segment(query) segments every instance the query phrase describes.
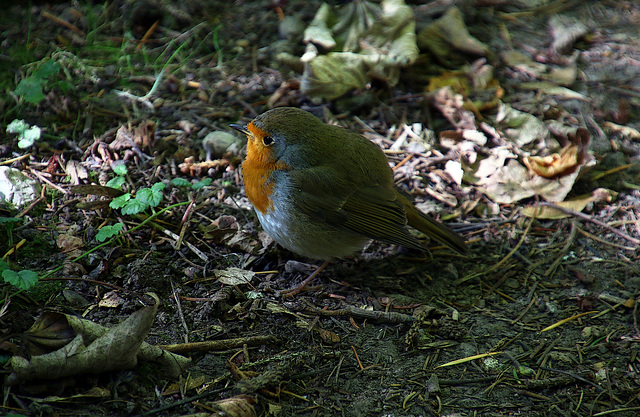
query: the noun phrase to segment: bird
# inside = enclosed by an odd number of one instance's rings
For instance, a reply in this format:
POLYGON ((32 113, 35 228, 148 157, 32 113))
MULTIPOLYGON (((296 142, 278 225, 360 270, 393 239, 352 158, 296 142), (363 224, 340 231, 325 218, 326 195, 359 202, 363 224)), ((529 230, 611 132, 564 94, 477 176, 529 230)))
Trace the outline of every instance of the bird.
POLYGON ((394 184, 393 172, 382 149, 360 134, 345 128, 327 124, 307 111, 293 107, 277 107, 260 114, 247 124, 229 125, 248 137, 246 155, 241 167, 245 193, 255 210, 262 227, 275 241, 288 250, 309 258, 325 261, 320 267, 297 287, 291 290, 289 296, 297 294, 333 259, 349 256, 358 251, 371 239, 425 252, 429 251, 406 227, 411 226, 460 254, 467 253, 467 246, 463 237, 418 209, 394 184))

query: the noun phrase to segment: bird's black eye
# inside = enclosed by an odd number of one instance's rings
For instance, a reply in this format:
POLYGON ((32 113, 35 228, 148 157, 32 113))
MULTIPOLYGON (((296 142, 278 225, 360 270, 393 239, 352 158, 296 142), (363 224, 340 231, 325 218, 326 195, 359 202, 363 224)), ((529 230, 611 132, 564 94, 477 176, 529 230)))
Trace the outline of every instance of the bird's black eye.
POLYGON ((262 140, 264 145, 265 146, 269 146, 274 143, 274 140, 272 136, 267 136, 269 135, 265 136, 264 136, 262 140))

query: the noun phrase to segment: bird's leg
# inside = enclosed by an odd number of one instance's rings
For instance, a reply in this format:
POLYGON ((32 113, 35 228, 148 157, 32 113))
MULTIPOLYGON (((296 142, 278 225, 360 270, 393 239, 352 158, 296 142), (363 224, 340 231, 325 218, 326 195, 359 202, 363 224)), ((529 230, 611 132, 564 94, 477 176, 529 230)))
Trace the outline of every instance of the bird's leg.
POLYGON ((281 294, 284 294, 284 298, 292 297, 298 294, 329 264, 329 261, 326 261, 321 265, 310 275, 303 282, 298 285, 287 290, 282 291, 281 294))

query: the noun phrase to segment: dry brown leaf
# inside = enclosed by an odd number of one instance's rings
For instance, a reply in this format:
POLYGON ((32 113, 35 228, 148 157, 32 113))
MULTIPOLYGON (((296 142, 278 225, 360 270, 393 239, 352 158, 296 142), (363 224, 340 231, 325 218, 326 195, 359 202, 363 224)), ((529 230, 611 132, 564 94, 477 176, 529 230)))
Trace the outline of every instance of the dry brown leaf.
MULTIPOLYGON (((373 79, 383 80, 390 85, 395 85, 399 79, 400 68, 411 64, 417 59, 418 51, 415 40, 415 25, 412 9, 401 0, 383 0, 380 5, 364 0, 357 0, 339 7, 335 11, 325 4, 321 6, 310 26, 305 31, 305 42, 309 43, 301 60, 304 64, 303 78, 300 87, 301 91, 315 100, 334 99, 355 88, 363 89, 373 79), (318 51, 317 44, 324 51, 318 51)), ((279 54, 279 59, 297 65, 291 56, 279 54)))
POLYGON ((461 130, 476 130, 474 113, 464 108, 464 98, 461 94, 455 93, 453 89, 447 86, 448 87, 443 87, 430 94, 429 97, 432 103, 455 128, 461 130))
POLYGON ((612 122, 604 122, 602 125, 610 131, 618 134, 629 139, 640 140, 640 131, 631 127, 627 126, 623 126, 612 122))
POLYGON ((577 40, 585 36, 589 30, 586 24, 574 18, 555 14, 549 20, 549 25, 553 39, 550 50, 555 53, 565 53, 569 51, 577 40))
POLYGON ((240 230, 240 225, 234 216, 227 215, 223 215, 212 222, 211 225, 204 227, 201 230, 204 234, 205 239, 211 239, 218 244, 223 244, 240 230))
POLYGON ((136 365, 141 345, 152 325, 157 309, 157 303, 152 306, 143 308, 135 312, 120 324, 110 329, 100 336, 91 341, 84 337, 82 332, 76 331, 77 335, 73 340, 56 351, 27 359, 15 355, 11 360, 12 375, 9 377, 11 384, 36 379, 58 379, 63 377, 85 373, 96 374, 116 370, 130 369, 136 365))
POLYGON ((478 179, 477 184, 481 185, 489 183, 488 177, 489 178, 497 173, 505 166, 506 159, 514 159, 518 156, 514 154, 508 146, 501 146, 491 149, 490 155, 479 162, 477 170, 473 173, 478 179))
POLYGON ((138 147, 142 148, 146 148, 152 146, 155 138, 155 133, 156 125, 154 121, 150 120, 144 120, 134 129, 133 134, 133 141, 138 147))
POLYGON ((222 283, 228 285, 239 285, 246 284, 250 283, 252 278, 255 276, 255 272, 234 267, 231 267, 224 270, 214 270, 213 272, 216 278, 222 283))
POLYGON ((77 161, 73 160, 69 160, 65 167, 65 173, 70 177, 70 181, 69 181, 71 185, 76 185, 80 184, 81 180, 85 180, 88 179, 88 172, 86 168, 81 164, 77 161))
POLYGON ((99 307, 112 308, 119 307, 124 304, 124 300, 117 291, 110 291, 105 294, 98 304, 99 307))
MULTIPOLYGON (((603 201, 610 202, 618 194, 610 190, 600 188, 593 191, 591 196, 584 197, 566 201, 562 201, 555 203, 557 205, 561 207, 574 210, 580 212, 584 210, 590 203, 603 201)), ((560 219, 570 217, 570 215, 562 211, 552 207, 546 206, 532 205, 522 209, 522 213, 528 217, 540 219, 560 219)))
POLYGON ((68 234, 60 234, 56 239, 56 245, 60 248, 62 252, 66 254, 68 258, 75 258, 82 254, 82 250, 81 250, 84 245, 82 238, 68 234))
POLYGON ((461 163, 458 161, 447 161, 445 164, 445 171, 451 178, 456 184, 461 185, 464 172, 461 163))
POLYGON ((533 61, 530 56, 520 51, 514 50, 508 50, 501 53, 500 57, 503 63, 508 66, 517 71, 527 75, 533 78, 540 78, 543 74, 547 72, 547 65, 533 61))
POLYGON ((420 49, 428 49, 442 62, 446 62, 452 59, 451 55, 462 53, 470 54, 478 56, 486 56, 489 50, 488 46, 471 36, 465 24, 461 11, 456 7, 451 7, 446 14, 424 29, 418 34, 417 41, 420 49))
POLYGON ((524 188, 522 184, 529 178, 526 168, 513 159, 509 159, 506 165, 499 168, 490 176, 484 180, 481 189, 487 196, 497 203, 504 204, 508 204, 516 202, 523 199, 531 197, 536 194, 532 190, 524 188))
POLYGON ((526 145, 536 142, 540 143, 548 138, 549 134, 548 129, 544 123, 533 115, 517 110, 507 104, 501 103, 496 116, 496 121, 503 130, 505 137, 514 143, 520 148, 526 145))
POLYGON ((519 88, 526 90, 534 90, 543 95, 552 96, 563 99, 574 99, 584 101, 589 101, 589 98, 573 90, 559 86, 551 82, 545 81, 539 82, 519 83, 519 88))
POLYGON ((257 415, 255 408, 256 400, 248 395, 243 395, 233 397, 216 401, 209 404, 215 415, 233 417, 256 417, 257 415))
POLYGON ((28 331, 22 334, 21 338, 25 344, 24 348, 29 356, 36 356, 56 350, 62 347, 71 341, 76 335, 72 327, 68 323, 64 315, 60 313, 51 311, 52 312, 46 312, 40 315, 28 331))
POLYGON ((562 175, 568 174, 574 171, 578 166, 577 156, 579 152, 578 146, 571 144, 566 146, 558 153, 542 157, 540 156, 525 157, 524 162, 525 166, 537 174, 545 178, 553 178, 562 175))
POLYGON ((527 167, 538 175, 545 178, 553 178, 570 174, 582 166, 588 161, 592 159, 588 153, 591 138, 589 132, 584 128, 578 128, 575 133, 569 136, 570 143, 561 149, 559 153, 555 153, 547 156, 539 156, 525 157, 524 162, 527 167))

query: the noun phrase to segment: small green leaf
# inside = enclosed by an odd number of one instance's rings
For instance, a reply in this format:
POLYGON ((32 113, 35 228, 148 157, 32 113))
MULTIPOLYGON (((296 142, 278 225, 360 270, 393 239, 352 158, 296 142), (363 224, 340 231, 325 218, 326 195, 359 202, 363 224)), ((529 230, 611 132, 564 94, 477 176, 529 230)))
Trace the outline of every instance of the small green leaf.
POLYGON ((125 164, 117 164, 113 169, 113 170, 116 175, 123 176, 127 174, 127 168, 125 164))
POLYGON ((28 129, 27 129, 20 135, 20 139, 18 143, 18 148, 24 149, 33 146, 36 140, 40 139, 41 134, 41 130, 38 126, 34 126, 28 129))
POLYGON ((112 200, 109 205, 112 209, 119 209, 125 206, 131 198, 131 193, 127 193, 123 195, 112 200))
POLYGON ((173 180, 172 178, 171 184, 178 187, 191 187, 192 185, 188 180, 181 178, 174 178, 173 180))
POLYGON ((109 180, 106 184, 106 186, 113 188, 120 189, 122 185, 126 182, 126 179, 122 176, 117 176, 109 180))
POLYGON ((165 188, 166 187, 164 183, 160 182, 153 184, 151 188, 154 192, 162 192, 165 188))
POLYGON ((2 277, 4 278, 4 282, 9 283, 15 286, 19 289, 23 290, 27 290, 31 288, 36 285, 39 279, 38 275, 34 271, 28 270, 22 270, 17 272, 10 269, 5 269, 2 273, 2 277))
POLYGON ((153 200, 153 191, 149 188, 140 188, 136 193, 136 199, 141 203, 146 205, 150 205, 153 200))
POLYGON ((103 242, 108 239, 119 234, 123 230, 124 226, 122 223, 118 223, 111 225, 103 226, 96 235, 96 241, 103 242))
POLYGON ((143 212, 147 209, 148 205, 141 201, 137 199, 131 199, 121 210, 122 214, 127 215, 137 214, 143 212))
POLYGON ((136 194, 136 199, 142 203, 151 207, 154 207, 158 206, 163 197, 162 192, 163 187, 155 187, 156 183, 152 188, 143 188, 139 190, 136 194))
POLYGON ((14 91, 15 95, 22 96, 28 102, 33 104, 37 104, 45 98, 45 96, 42 90, 42 80, 38 78, 34 77, 29 77, 21 80, 14 91))
POLYGON ((60 70, 60 66, 57 62, 50 60, 46 60, 38 69, 33 75, 34 78, 47 79, 51 76, 56 74, 60 70))
POLYGON ((5 270, 9 269, 10 268, 9 263, 2 259, 0 259, 0 273, 1 273, 5 270))
POLYGON ((197 190, 207 186, 212 182, 212 178, 208 177, 192 185, 192 189, 195 190, 197 190))
POLYGON ((74 91, 74 85, 67 81, 61 81, 57 83, 56 84, 64 94, 68 94, 74 91))
POLYGON ((22 135, 23 132, 29 128, 29 124, 28 124, 23 120, 14 119, 7 127, 6 129, 7 133, 17 133, 21 135, 22 135))

